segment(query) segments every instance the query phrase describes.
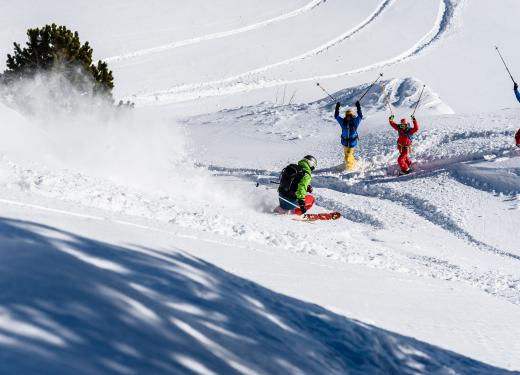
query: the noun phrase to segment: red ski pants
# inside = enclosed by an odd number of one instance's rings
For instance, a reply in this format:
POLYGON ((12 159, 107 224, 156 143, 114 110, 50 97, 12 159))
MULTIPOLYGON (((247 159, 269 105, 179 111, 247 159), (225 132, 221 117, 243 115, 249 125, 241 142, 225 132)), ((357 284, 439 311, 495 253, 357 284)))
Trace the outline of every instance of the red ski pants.
POLYGON ((411 161, 409 157, 409 153, 411 153, 412 149, 411 145, 409 146, 398 145, 398 149, 400 154, 397 160, 398 164, 401 169, 402 172, 406 172, 410 169, 411 163, 411 161))
MULTIPOLYGON (((314 197, 311 195, 306 195, 305 200, 305 205, 307 210, 308 210, 314 205, 315 201, 314 197)), ((302 213, 300 209, 301 208, 295 208, 294 212, 295 212, 296 215, 301 215, 302 213)))

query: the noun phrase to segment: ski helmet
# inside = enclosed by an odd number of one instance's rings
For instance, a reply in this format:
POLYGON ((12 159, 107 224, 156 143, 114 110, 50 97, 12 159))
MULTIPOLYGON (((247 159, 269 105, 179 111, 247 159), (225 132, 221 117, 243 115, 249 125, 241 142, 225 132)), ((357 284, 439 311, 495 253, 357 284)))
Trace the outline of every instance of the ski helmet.
POLYGON ((409 125, 406 119, 402 118, 404 119, 401 119, 399 126, 400 128, 404 129, 408 128, 409 125))
POLYGON ((303 160, 307 161, 312 172, 313 171, 314 171, 317 166, 317 162, 316 158, 310 155, 306 155, 303 160))

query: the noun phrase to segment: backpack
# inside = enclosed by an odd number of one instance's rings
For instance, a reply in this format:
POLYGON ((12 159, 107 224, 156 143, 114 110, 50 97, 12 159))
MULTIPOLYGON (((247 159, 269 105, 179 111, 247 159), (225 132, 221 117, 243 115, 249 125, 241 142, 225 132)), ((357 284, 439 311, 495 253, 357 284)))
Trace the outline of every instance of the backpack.
POLYGON ((290 164, 282 170, 280 177, 280 183, 278 191, 281 195, 288 197, 295 198, 295 193, 298 187, 298 185, 306 173, 300 165, 294 164, 290 164))

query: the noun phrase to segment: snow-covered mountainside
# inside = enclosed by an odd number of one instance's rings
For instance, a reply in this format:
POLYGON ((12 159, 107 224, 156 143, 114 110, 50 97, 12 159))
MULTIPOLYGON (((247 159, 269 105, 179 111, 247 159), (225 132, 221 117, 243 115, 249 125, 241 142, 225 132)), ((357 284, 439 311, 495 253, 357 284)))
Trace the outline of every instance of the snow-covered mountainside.
MULTIPOLYGON (((23 115, 3 99, 0 107, 0 374, 29 374, 499 374, 520 372, 520 247, 516 231, 520 226, 520 149, 514 146, 514 135, 520 125, 520 104, 516 103, 509 79, 493 47, 499 44, 514 73, 519 72, 520 56, 514 36, 520 5, 517 1, 425 0, 223 0, 216 3, 198 0, 140 2, 124 0, 77 2, 24 0, 1 3, 0 51, 10 54, 12 41, 23 41, 26 28, 56 22, 74 28, 114 70, 117 98, 134 100, 137 108, 116 113, 88 107, 71 115, 53 113, 45 100, 38 101, 34 115, 23 115), (278 203, 276 188, 281 169, 310 153, 319 160, 312 182, 316 204, 310 212, 340 211, 342 219, 328 222, 296 222, 292 216, 272 214, 278 203), (364 118, 359 128, 358 171, 344 173, 340 126, 333 117, 336 100, 342 104, 342 113, 359 99, 381 72, 383 76, 361 101, 364 118), (413 139, 414 174, 398 176, 396 134, 387 121, 391 110, 397 121, 411 116, 420 97, 416 114, 420 129, 413 139)), ((52 76, 25 83, 28 98, 44 97, 48 86, 56 84, 52 76)))
POLYGON ((373 76, 384 69, 386 77, 417 77, 433 88, 456 111, 470 112, 495 110, 512 105, 507 76, 503 75, 493 47, 496 43, 505 50, 505 57, 511 62, 520 60, 520 54, 514 36, 520 5, 516 0, 503 0, 499 7, 492 1, 450 0, 367 0, 362 2, 353 0, 283 0, 279 1, 227 0, 212 5, 202 0, 178 0, 173 4, 167 0, 156 0, 151 4, 122 0, 71 3, 58 0, 47 1, 44 8, 37 0, 23 0, 22 4, 4 1, 1 15, 0 49, 5 52, 10 51, 13 41, 23 41, 26 28, 50 22, 62 23, 78 30, 83 38, 91 42, 98 58, 107 58, 116 74, 118 96, 131 98, 138 103, 159 104, 182 102, 174 110, 192 113, 201 106, 207 110, 255 104, 261 101, 273 101, 278 90, 296 93, 296 101, 300 103, 311 102, 321 94, 312 84, 318 80, 334 91, 371 81, 373 76), (197 98, 195 103, 185 102, 197 98))

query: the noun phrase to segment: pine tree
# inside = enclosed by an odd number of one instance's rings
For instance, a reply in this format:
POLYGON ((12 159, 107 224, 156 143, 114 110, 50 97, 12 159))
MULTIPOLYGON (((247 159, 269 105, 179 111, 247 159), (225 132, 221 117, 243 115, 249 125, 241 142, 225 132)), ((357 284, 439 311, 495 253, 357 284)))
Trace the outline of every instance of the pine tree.
POLYGON ((112 90, 114 86, 112 73, 105 62, 100 61, 94 64, 92 58, 93 50, 88 42, 81 44, 78 32, 72 32, 64 26, 54 24, 27 30, 28 41, 23 49, 19 43, 14 43, 14 53, 7 56, 7 68, 0 77, 0 82, 7 86, 21 80, 35 77, 38 73, 56 72, 62 75, 74 86, 82 92, 94 95, 101 95, 112 99, 112 90))

